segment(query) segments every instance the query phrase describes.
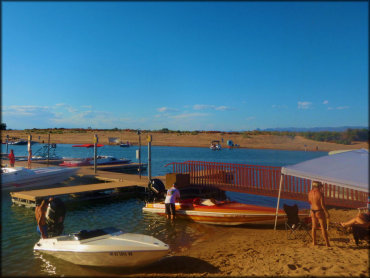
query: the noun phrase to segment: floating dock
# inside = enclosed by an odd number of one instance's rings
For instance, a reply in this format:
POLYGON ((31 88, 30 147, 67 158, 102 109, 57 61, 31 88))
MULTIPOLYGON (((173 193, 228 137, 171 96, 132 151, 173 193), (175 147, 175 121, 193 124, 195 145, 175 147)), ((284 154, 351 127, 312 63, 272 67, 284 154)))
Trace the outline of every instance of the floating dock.
POLYGON ((124 182, 115 182, 92 184, 69 186, 58 187, 34 190, 23 191, 15 192, 10 193, 13 204, 22 205, 28 207, 35 207, 38 200, 51 197, 66 197, 73 198, 80 197, 79 201, 80 200, 94 199, 98 199, 108 197, 122 193, 135 192, 145 192, 145 187, 147 182, 136 185, 129 181, 124 182))
MULTIPOLYGON (((130 174, 126 174, 119 171, 111 172, 109 168, 113 166, 119 168, 123 166, 121 164, 117 165, 102 165, 97 167, 97 172, 94 174, 94 168, 90 166, 81 166, 77 176, 81 177, 92 178, 105 181, 106 182, 100 183, 66 186, 57 186, 48 188, 24 191, 10 192, 12 202, 15 204, 28 207, 35 207, 38 200, 50 197, 61 197, 73 200, 88 200, 104 198, 126 194, 136 193, 145 194, 148 183, 148 177, 130 174)), ((32 168, 45 167, 44 165, 36 163, 32 163, 32 168)), ((160 178, 163 182, 166 178, 162 176, 160 177, 151 177, 154 178, 160 178)), ((20 166, 25 166, 26 161, 18 164, 20 166)), ((134 167, 138 167, 138 163, 134 163, 134 167)))

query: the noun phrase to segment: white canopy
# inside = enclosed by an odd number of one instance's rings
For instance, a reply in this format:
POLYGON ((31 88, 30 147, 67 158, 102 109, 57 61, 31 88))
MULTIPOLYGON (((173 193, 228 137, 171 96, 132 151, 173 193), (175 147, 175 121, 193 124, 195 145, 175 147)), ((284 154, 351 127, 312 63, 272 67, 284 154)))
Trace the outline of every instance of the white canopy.
POLYGON ((369 155, 368 150, 360 149, 361 150, 356 150, 338 153, 314 159, 293 165, 284 167, 281 168, 281 173, 285 175, 289 175, 307 179, 320 181, 326 183, 333 184, 339 186, 365 192, 369 192, 369 155))
POLYGON ((369 192, 369 151, 361 148, 360 150, 356 150, 337 153, 330 155, 310 160, 293 165, 287 166, 281 168, 281 177, 276 211, 275 224, 274 230, 276 228, 277 220, 277 216, 280 200, 281 188, 283 180, 283 175, 287 175, 318 181, 364 192, 369 192))

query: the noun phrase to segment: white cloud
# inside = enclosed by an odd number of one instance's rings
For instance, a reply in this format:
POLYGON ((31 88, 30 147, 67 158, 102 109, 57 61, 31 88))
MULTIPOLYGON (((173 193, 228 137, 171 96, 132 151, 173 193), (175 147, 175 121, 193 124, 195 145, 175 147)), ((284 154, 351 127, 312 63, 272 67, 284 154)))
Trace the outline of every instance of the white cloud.
POLYGON ((303 101, 304 102, 298 101, 298 109, 309 109, 312 105, 312 103, 311 102, 303 101))
POLYGON ((171 118, 177 119, 192 118, 208 116, 210 114, 204 113, 185 113, 183 114, 182 114, 171 116, 171 118))
POLYGON ((249 121, 253 120, 257 117, 251 116, 249 117, 247 117, 246 120, 249 121))
POLYGON ((342 110, 349 109, 349 106, 340 106, 336 107, 328 107, 328 110, 342 110))
POLYGON ((233 110, 233 108, 226 106, 221 106, 209 105, 199 104, 195 104, 193 107, 194 110, 215 110, 220 111, 233 110))
POLYGON ((3 115, 6 116, 31 116, 37 116, 37 115, 46 113, 50 112, 50 108, 46 106, 6 106, 8 107, 3 107, 3 115))
POLYGON ((162 108, 158 108, 157 111, 162 113, 163 112, 173 112, 178 111, 177 109, 165 107, 160 107, 162 108))
POLYGON ((324 100, 323 103, 325 105, 329 103, 329 101, 328 100, 324 100))

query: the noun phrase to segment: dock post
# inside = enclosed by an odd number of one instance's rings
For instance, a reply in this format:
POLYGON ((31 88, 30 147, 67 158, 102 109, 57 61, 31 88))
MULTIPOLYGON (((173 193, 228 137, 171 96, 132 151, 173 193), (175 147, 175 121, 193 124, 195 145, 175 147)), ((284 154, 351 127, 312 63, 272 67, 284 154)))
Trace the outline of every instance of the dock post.
POLYGON ((6 152, 8 155, 8 145, 9 135, 6 135, 6 152))
POLYGON ((151 146, 152 136, 150 135, 149 134, 147 138, 148 144, 148 178, 150 182, 151 179, 151 146))
POLYGON ((29 134, 28 139, 28 169, 31 169, 32 154, 32 150, 31 145, 32 136, 33 135, 29 134))
POLYGON ((139 167, 138 172, 139 170, 139 176, 141 180, 141 130, 139 129, 138 128, 137 133, 139 137, 139 151, 138 155, 139 159, 139 167))
POLYGON ((94 174, 96 174, 97 165, 96 161, 97 157, 97 147, 98 137, 96 133, 94 136, 94 174))
POLYGON ((48 150, 47 163, 47 167, 49 167, 49 160, 50 146, 50 130, 48 133, 48 150))

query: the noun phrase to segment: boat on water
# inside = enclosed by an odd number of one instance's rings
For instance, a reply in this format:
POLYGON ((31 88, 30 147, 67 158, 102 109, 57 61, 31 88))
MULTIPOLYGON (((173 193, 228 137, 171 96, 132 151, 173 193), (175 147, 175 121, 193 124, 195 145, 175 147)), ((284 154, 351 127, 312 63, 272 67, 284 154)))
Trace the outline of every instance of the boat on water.
POLYGON ((241 147, 237 144, 233 144, 235 143, 231 140, 227 140, 227 148, 229 149, 238 148, 241 147))
POLYGON ((120 146, 121 147, 130 147, 131 145, 128 140, 126 143, 122 143, 121 141, 120 146))
MULTIPOLYGON (((28 144, 28 140, 22 139, 20 139, 18 140, 5 142, 5 144, 12 145, 26 145, 28 144)), ((30 142, 31 144, 32 145, 38 142, 32 141, 30 142)))
POLYGON ((169 253, 169 246, 161 241, 151 236, 141 234, 125 233, 121 230, 114 228, 105 228, 89 231, 83 230, 78 233, 67 235, 63 235, 51 238, 41 239, 34 246, 34 251, 45 253, 72 263, 80 265, 112 267, 139 267, 150 264, 161 259, 169 253))
MULTIPOLYGON (((211 199, 192 198, 183 200, 175 204, 176 210, 176 217, 186 219, 192 220, 199 223, 221 225, 240 225, 249 223, 258 224, 274 224, 276 211, 276 208, 245 204, 229 201, 218 201, 211 199)), ((156 203, 146 203, 142 210, 146 212, 154 213, 165 216, 165 206, 164 202, 158 202, 156 203)), ((279 209, 278 214, 278 222, 281 223, 285 222, 286 215, 282 209, 279 209)))
MULTIPOLYGON (((72 145, 72 147, 78 147, 93 148, 94 146, 94 144, 80 144, 78 145, 72 145)), ((97 147, 102 147, 105 145, 99 144, 97 144, 97 147)))
POLYGON ((49 167, 30 169, 23 167, 1 167, 1 186, 2 190, 22 190, 26 188, 42 186, 47 185, 52 185, 63 181, 67 179, 73 175, 77 172, 78 168, 49 167))
POLYGON ((220 141, 216 140, 214 140, 211 142, 210 149, 213 150, 219 150, 223 149, 221 147, 220 141))
MULTIPOLYGON (((110 165, 123 164, 127 164, 131 162, 131 160, 123 158, 119 159, 113 156, 97 156, 97 159, 96 164, 99 165, 110 165)), ((68 160, 62 161, 64 162, 58 165, 62 166, 69 167, 74 167, 85 166, 94 165, 94 158, 90 157, 88 158, 80 159, 68 160)))

